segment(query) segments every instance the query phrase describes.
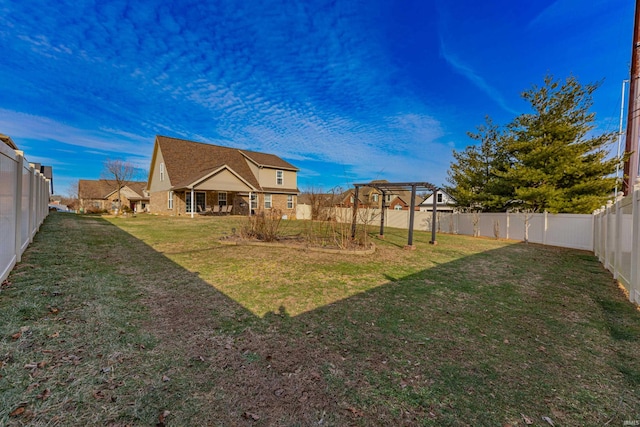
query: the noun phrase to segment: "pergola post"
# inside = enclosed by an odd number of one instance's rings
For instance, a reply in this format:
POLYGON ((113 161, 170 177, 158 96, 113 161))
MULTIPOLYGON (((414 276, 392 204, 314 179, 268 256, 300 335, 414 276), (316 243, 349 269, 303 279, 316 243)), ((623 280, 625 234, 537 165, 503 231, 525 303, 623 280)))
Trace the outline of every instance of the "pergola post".
POLYGON ((384 229, 385 209, 385 199, 386 195, 385 191, 382 191, 382 193, 381 198, 382 196, 381 205, 381 215, 379 237, 380 239, 384 239, 384 229))
POLYGON ((437 212, 436 214, 437 208, 437 196, 438 192, 436 188, 433 193, 432 210, 432 237, 430 242, 428 243, 435 245, 437 244, 436 237, 436 230, 437 212))
POLYGON ((411 195, 409 225, 408 238, 408 242, 406 247, 405 245, 405 249, 413 250, 416 248, 413 244, 413 230, 414 226, 415 208, 416 189, 416 185, 412 183, 411 188, 411 195))
POLYGON ((354 196, 353 211, 352 216, 351 237, 352 240, 355 240, 356 234, 357 211, 358 207, 359 195, 359 187, 357 184, 355 187, 354 196))

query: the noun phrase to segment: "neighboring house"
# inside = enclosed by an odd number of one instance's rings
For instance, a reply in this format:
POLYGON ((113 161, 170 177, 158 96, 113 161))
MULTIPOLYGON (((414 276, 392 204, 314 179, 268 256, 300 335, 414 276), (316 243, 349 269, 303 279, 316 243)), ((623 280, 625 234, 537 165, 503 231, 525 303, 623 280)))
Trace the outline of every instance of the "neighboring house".
MULTIPOLYGON (((78 185, 78 197, 81 212, 93 212, 108 211, 112 212, 116 210, 118 206, 118 192, 117 186, 114 181, 102 179, 100 180, 79 180, 78 185)), ((144 212, 148 210, 149 198, 146 188, 147 183, 139 181, 132 181, 123 186, 120 191, 122 208, 127 207, 136 212, 144 212)))
POLYGON ((297 184, 297 168, 276 155, 196 142, 163 136, 156 136, 149 174, 150 212, 163 215, 192 215, 204 210, 218 210, 230 206, 231 213, 245 215, 261 212, 271 212, 277 210, 289 218, 295 218, 298 191, 297 184))
MULTIPOLYGON (((452 196, 440 189, 439 189, 437 193, 436 206, 436 212, 453 212, 456 202, 452 196)), ((433 205, 433 194, 432 194, 424 200, 420 205, 420 211, 432 211, 433 205)))
MULTIPOLYGON (((362 208, 366 207, 371 208, 381 208, 383 204, 383 200, 382 193, 379 189, 367 186, 363 186, 358 188, 358 198, 359 202, 358 207, 362 208)), ((338 204, 343 207, 353 207, 354 203, 355 193, 354 189, 350 189, 340 194, 338 204)), ((385 193, 385 201, 384 199, 385 206, 388 206, 390 201, 395 197, 395 194, 385 193)), ((386 180, 375 180, 370 183, 379 183, 381 184, 389 182, 386 180)))
MULTIPOLYGON (((393 199, 388 203, 388 209, 395 210, 410 210, 411 204, 411 191, 402 190, 393 195, 393 199)), ((416 195, 414 203, 414 210, 419 212, 420 208, 419 207, 423 200, 423 197, 416 195)))

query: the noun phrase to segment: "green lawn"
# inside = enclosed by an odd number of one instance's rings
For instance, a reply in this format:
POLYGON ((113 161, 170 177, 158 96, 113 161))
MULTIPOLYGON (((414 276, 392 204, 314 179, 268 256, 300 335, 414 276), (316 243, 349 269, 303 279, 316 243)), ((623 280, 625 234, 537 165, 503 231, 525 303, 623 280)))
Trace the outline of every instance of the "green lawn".
MULTIPOLYGON (((438 235, 438 246, 429 245, 430 233, 415 232, 416 251, 405 251, 406 230, 389 229, 373 255, 328 254, 295 249, 221 245, 219 239, 244 227, 246 219, 230 217, 168 218, 150 216, 106 218, 53 213, 48 219, 0 292, 0 425, 250 425, 254 426, 361 425, 550 425, 543 416, 560 425, 619 425, 640 420, 640 313, 625 297, 594 256, 587 252, 460 236, 438 235)), ((291 235, 308 234, 310 222, 283 221, 282 232, 291 235)))

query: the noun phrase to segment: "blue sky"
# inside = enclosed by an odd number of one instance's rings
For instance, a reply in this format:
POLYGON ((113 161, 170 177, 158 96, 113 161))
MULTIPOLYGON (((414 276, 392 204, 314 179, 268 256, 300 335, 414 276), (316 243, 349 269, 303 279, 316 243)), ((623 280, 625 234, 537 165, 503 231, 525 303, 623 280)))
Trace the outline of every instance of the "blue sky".
POLYGON ((622 80, 628 78, 634 10, 633 0, 416 1, 360 0, 297 1, 277 0, 76 1, 0 0, 0 132, 11 136, 30 161, 53 165, 55 191, 63 194, 75 179, 99 179, 105 158, 122 158, 148 170, 155 134, 164 135, 277 154, 299 167, 299 188, 328 188, 376 179, 445 183, 453 149, 460 150, 473 143, 465 134, 483 123, 486 114, 502 125, 529 109, 519 95, 534 84, 540 85, 548 72, 561 80, 573 74, 583 83, 603 80, 594 100, 598 131, 614 131, 618 128, 622 80))

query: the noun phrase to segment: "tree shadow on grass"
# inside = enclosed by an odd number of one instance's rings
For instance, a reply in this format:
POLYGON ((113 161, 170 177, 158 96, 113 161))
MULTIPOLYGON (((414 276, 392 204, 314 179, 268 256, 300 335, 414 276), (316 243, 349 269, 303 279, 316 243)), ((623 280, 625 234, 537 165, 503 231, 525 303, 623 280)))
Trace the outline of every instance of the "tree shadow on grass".
MULTIPOLYGON (((54 233, 64 226, 75 236, 55 262, 79 266, 78 251, 89 251, 94 270, 116 275, 120 288, 129 290, 118 303, 148 314, 111 328, 126 330, 125 334, 151 334, 156 341, 152 349, 127 346, 115 352, 127 353, 128 363, 117 364, 116 374, 128 385, 115 388, 107 401, 89 396, 100 404, 92 408, 107 421, 152 424, 165 409, 171 412, 167 422, 182 425, 493 425, 522 423, 522 414, 537 419, 547 415, 561 425, 594 424, 640 416, 632 412, 640 406, 629 379, 637 375, 640 315, 626 304, 601 304, 602 300, 624 301, 594 257, 585 257, 582 252, 522 245, 514 245, 470 256, 402 277, 390 277, 387 284, 293 317, 283 306, 261 318, 154 249, 106 221, 94 218, 46 221, 41 233, 54 233), (613 310, 626 318, 625 342, 611 338, 606 325, 613 310)), ((101 363, 96 354, 113 354, 113 342, 102 342, 82 364, 101 363)), ((47 251, 46 241, 35 242, 30 251, 47 251)), ((37 283, 41 292, 49 292, 50 282, 37 283)), ((93 406, 79 399, 76 411, 93 406)), ((73 385, 58 385, 61 394, 73 385)), ((38 402, 37 395, 21 397, 38 402)), ((114 302, 99 302, 102 308, 114 302)))

